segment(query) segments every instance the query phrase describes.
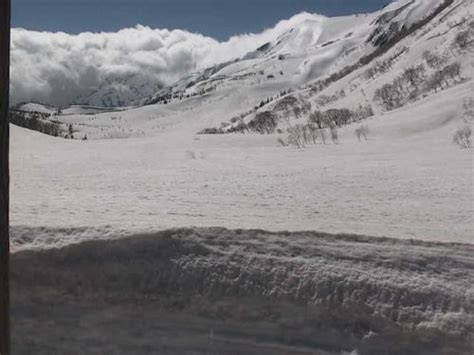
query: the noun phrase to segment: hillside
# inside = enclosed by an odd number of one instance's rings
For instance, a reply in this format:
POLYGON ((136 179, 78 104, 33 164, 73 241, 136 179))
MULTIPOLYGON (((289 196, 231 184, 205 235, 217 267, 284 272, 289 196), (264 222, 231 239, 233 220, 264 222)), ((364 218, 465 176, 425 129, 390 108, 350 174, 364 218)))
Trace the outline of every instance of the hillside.
POLYGON ((400 32, 426 18, 441 5, 443 1, 414 1, 400 0, 375 13, 333 18, 328 18, 317 14, 301 13, 279 23, 261 33, 236 36, 224 42, 179 30, 169 31, 139 26, 114 33, 85 33, 77 35, 67 35, 63 33, 44 33, 17 29, 13 29, 12 56, 12 102, 34 100, 44 102, 58 103, 62 106, 73 104, 114 107, 135 105, 141 102, 154 102, 167 97, 192 95, 224 86, 272 85, 297 87, 342 68, 373 52, 400 32), (23 52, 30 44, 35 44, 36 52, 23 52), (51 61, 41 60, 46 54, 51 61), (172 83, 184 76, 177 84, 172 83), (25 75, 26 69, 30 75, 25 75))
MULTIPOLYGON (((11 134, 11 246, 13 343, 16 354, 188 354, 449 355, 471 355, 474 350, 474 261, 473 150, 467 139, 474 125, 474 1, 401 0, 393 2, 376 13, 333 18, 304 13, 282 22, 261 34, 239 37, 222 44, 193 34, 203 52, 238 46, 235 57, 211 55, 199 69, 192 60, 180 79, 165 84, 144 70, 141 77, 113 75, 92 91, 84 90, 74 104, 69 101, 59 108, 39 103, 22 103, 11 109, 11 134)), ((152 33, 158 37, 164 33, 138 28, 120 34, 152 33)), ((137 47, 161 45, 144 37, 137 47)), ((187 38, 186 32, 164 32, 167 36, 187 38)), ((156 57, 169 59, 168 52, 160 49, 156 57)), ((80 36, 98 40, 93 33, 80 36)))
MULTIPOLYGON (((100 108, 74 106, 53 119, 63 122, 63 133, 71 128, 77 141, 46 137, 19 129, 12 129, 12 222, 14 226, 39 227, 76 227, 98 229, 109 235, 193 225, 258 228, 273 230, 312 230, 353 233, 402 238, 472 242, 472 149, 462 150, 451 142, 456 130, 472 123, 472 42, 461 49, 455 40, 461 32, 472 36, 473 8, 472 2, 456 1, 421 28, 405 37, 368 64, 352 71, 340 79, 324 83, 320 79, 290 93, 280 93, 284 88, 280 83, 249 86, 247 82, 224 86, 206 94, 128 109, 116 109, 102 113, 100 108), (447 66, 459 63, 459 77, 448 78, 437 88, 400 81, 402 86, 393 107, 375 98, 377 90, 403 76, 407 68, 423 66, 423 83, 427 83, 447 66), (306 142, 304 149, 280 146, 276 139, 290 144, 287 128, 305 127, 316 112, 323 118, 318 134, 326 134, 326 145, 317 135, 316 144, 306 142), (262 112, 276 112, 272 134, 259 134, 255 119, 262 112), (349 110, 347 121, 338 123, 338 145, 331 143, 327 118, 332 109, 336 119, 349 110), (244 122, 244 134, 196 135, 204 129, 215 127, 224 132, 244 122), (360 141, 354 133, 361 125, 368 126, 368 140, 360 141), (439 59, 440 63, 430 68, 424 52, 439 59), (259 108, 260 102, 272 95, 274 100, 259 108), (303 107, 311 106, 311 111, 303 114, 303 107)), ((46 243, 55 243, 55 239, 45 230, 46 243)), ((74 240, 74 236, 66 233, 56 238, 74 240)), ((397 2, 383 12, 396 10, 397 2)), ((96 234, 85 232, 78 240, 96 234)), ((37 235, 39 243, 43 243, 42 232, 37 235)), ((380 14, 366 16, 381 20, 380 14)), ((417 6, 425 6, 429 2, 419 1, 417 6)))
POLYGON ((66 125, 73 124, 78 138, 87 135, 88 139, 137 137, 144 135, 151 136, 170 131, 170 123, 184 133, 239 131, 256 130, 252 123, 257 115, 272 112, 277 115, 273 130, 287 131, 288 123, 301 123, 307 120, 311 112, 333 109, 346 109, 352 111, 351 121, 357 121, 386 110, 386 105, 375 97, 377 90, 397 79, 404 97, 392 109, 412 103, 443 89, 471 80, 472 62, 469 48, 457 48, 456 37, 463 33, 472 36, 472 4, 464 1, 448 2, 418 2, 396 2, 377 13, 343 18, 328 18, 307 14, 295 16, 284 28, 291 27, 272 41, 239 59, 221 64, 185 77, 172 86, 141 101, 147 105, 130 109, 107 109, 103 115, 100 108, 83 111, 63 109, 67 117, 59 118, 66 125), (412 79, 423 82, 422 86, 405 80, 405 70, 411 68, 419 70, 412 79), (425 21, 433 11, 438 15, 412 33, 405 29, 419 26, 417 21, 425 21), (458 75, 445 76, 443 69, 459 65, 458 75), (438 77, 444 81, 439 88, 434 86, 433 81, 438 77), (430 64, 425 57, 426 53, 431 54, 430 64))

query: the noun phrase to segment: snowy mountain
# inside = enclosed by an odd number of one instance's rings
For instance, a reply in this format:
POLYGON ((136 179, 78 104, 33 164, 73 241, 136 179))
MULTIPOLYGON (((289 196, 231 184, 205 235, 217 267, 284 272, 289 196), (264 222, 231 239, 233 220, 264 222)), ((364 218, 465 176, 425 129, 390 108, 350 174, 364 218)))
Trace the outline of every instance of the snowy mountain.
POLYGON ((56 108, 28 102, 16 108, 24 127, 54 124, 71 139, 49 136, 13 125, 11 132, 11 211, 12 279, 16 324, 13 342, 20 353, 69 352, 72 343, 85 351, 107 353, 298 354, 470 354, 474 353, 473 227, 472 149, 466 149, 474 126, 474 1, 461 0, 443 1, 415 0, 394 2, 374 14, 333 18, 302 13, 265 35, 269 37, 241 55, 189 73, 172 85, 155 92, 152 84, 140 89, 140 80, 109 81, 102 90, 80 100, 100 104, 141 101, 139 106, 110 108, 82 105, 68 106, 52 118, 56 108), (41 326, 53 319, 57 328, 41 326), (55 312, 30 311, 37 307, 55 312))
MULTIPOLYGON (((372 53, 375 49, 428 16, 444 2, 440 0, 426 1, 422 0, 412 1, 404 0, 394 2, 378 12, 344 17, 329 18, 316 14, 302 13, 291 18, 266 31, 264 35, 255 36, 254 49, 241 55, 236 52, 236 57, 228 61, 186 75, 176 83, 162 90, 165 85, 164 81, 153 75, 128 74, 124 76, 107 77, 90 92, 86 92, 76 97, 72 103, 96 106, 128 106, 140 103, 153 103, 171 97, 179 97, 226 86, 278 84, 282 86, 298 86, 334 72, 372 53), (264 37, 267 41, 261 42, 264 37)), ((230 45, 230 42, 218 44, 222 46, 230 45)), ((146 57, 147 61, 153 62, 153 58, 146 57)))
MULTIPOLYGON (((64 130, 72 125, 75 138, 88 137, 88 144, 19 132, 13 151, 49 151, 52 144, 62 155, 50 161, 44 157, 38 157, 50 172, 70 168, 68 176, 95 174, 105 165, 112 164, 114 180, 102 186, 90 186, 92 192, 84 200, 84 225, 107 222, 119 226, 126 222, 117 214, 108 214, 96 220, 97 214, 87 207, 88 203, 111 203, 119 209, 127 208, 127 198, 143 197, 137 209, 137 225, 145 229, 155 226, 157 214, 162 226, 207 225, 220 221, 230 228, 243 224, 260 228, 332 230, 399 237, 410 235, 442 239, 445 234, 459 241, 469 241, 471 224, 470 200, 454 176, 464 176, 470 182, 470 156, 460 154, 453 142, 453 133, 472 123, 473 60, 471 40, 474 29, 473 3, 457 0, 429 16, 437 7, 431 2, 410 2, 403 16, 425 6, 423 18, 430 20, 397 38, 390 46, 376 47, 368 41, 382 15, 408 3, 395 3, 376 14, 327 20, 335 26, 326 28, 318 38, 308 38, 306 44, 314 43, 303 51, 303 57, 277 58, 293 45, 278 41, 302 33, 304 29, 283 31, 278 38, 251 56, 256 58, 228 62, 214 68, 191 75, 175 84, 164 97, 154 96, 155 104, 103 111, 99 108, 78 106, 67 108, 55 120, 62 123, 64 130), (402 211, 396 209, 403 203, 383 180, 371 181, 380 191, 379 195, 365 191, 364 208, 378 215, 372 208, 388 195, 393 199, 380 222, 371 223, 371 212, 357 218, 357 209, 343 206, 328 192, 323 192, 315 204, 327 214, 324 219, 312 219, 313 205, 303 203, 309 187, 318 192, 325 175, 346 183, 359 181, 363 187, 367 171, 379 171, 381 166, 385 167, 380 175, 400 173, 397 193, 423 199, 428 220, 421 216, 416 200, 402 211), (305 84, 288 74, 305 66, 306 57, 328 52, 331 57, 353 42, 344 36, 352 18, 354 36, 360 32, 363 39, 357 47, 379 51, 369 60, 356 63, 345 69, 349 62, 329 63, 332 72, 305 84), (444 190, 447 180, 454 183, 458 198, 449 194, 441 207, 433 201, 439 194, 419 194, 424 190, 409 193, 404 189, 437 175, 445 178, 431 182, 433 188, 444 190), (283 189, 281 196, 294 202, 289 220, 285 211, 274 206, 279 202, 268 196, 270 209, 261 210, 252 197, 266 191, 269 185, 273 191, 283 189), (229 211, 215 207, 249 184, 249 188, 239 205, 228 207, 233 211, 231 220, 222 214, 229 211), (415 160, 408 173, 405 165, 414 152, 431 163, 437 174, 429 175, 429 169, 419 172, 415 160), (162 188, 180 198, 165 203, 153 214, 148 214, 162 194, 152 186, 158 181, 162 188), (115 194, 114 190, 121 191, 143 168, 147 173, 139 177, 131 192, 115 194), (361 144, 354 132, 367 125, 370 132, 367 144, 361 144), (292 148, 300 137, 306 134, 306 149, 296 155, 292 148), (337 122, 339 145, 331 146, 330 127, 337 122), (308 128, 316 126, 315 139, 307 141, 308 128), (201 189, 209 179, 216 180, 212 190, 201 189), (206 130, 211 133, 240 133, 244 134, 196 135, 206 130), (344 38, 332 45, 322 46, 335 37, 344 38), (154 199, 139 194, 149 188, 154 199), (198 204, 206 213, 196 213, 193 206, 198 204), (405 173, 411 174, 412 185, 407 185, 405 173), (258 210, 257 216, 247 216, 247 211, 258 210), (399 220, 406 220, 408 227, 399 226, 399 220), (444 166, 451 166, 450 171, 437 171, 444 166), (375 156, 366 162, 366 154, 375 156), (315 180, 304 179, 309 173, 315 180), (453 212, 458 223, 452 224, 453 212), (107 191, 99 202, 95 199, 107 191), (175 173, 181 176, 178 184, 175 173), (65 161, 57 166, 57 159, 65 161), (283 67, 284 75, 277 74, 283 67), (323 134, 327 144, 322 144, 323 134)), ((68 199, 50 200, 53 211, 67 210, 68 199)), ((28 220, 29 208, 19 208, 17 221, 28 220)), ((343 192, 331 184, 327 189, 343 200, 343 192)), ((320 19, 305 14, 307 26, 314 26, 320 19)), ((365 50, 356 49, 348 55, 364 59, 365 50)), ((60 219, 71 225, 77 222, 74 216, 60 219)), ((402 12, 396 10, 390 18, 402 20, 402 12)), ((20 176, 30 176, 38 171, 23 172, 20 176)), ((21 190, 30 186, 25 183, 16 187, 21 190)), ((28 168, 26 164, 17 168, 21 171, 28 168)), ((65 195, 74 191, 64 187, 65 195)), ((46 186, 51 179, 44 176, 46 186)))
POLYGON ((29 102, 25 103, 21 103, 14 106, 13 105, 13 109, 26 112, 37 112, 46 114, 53 115, 58 113, 58 108, 50 105, 40 103, 32 102, 29 102))
POLYGON ((396 1, 377 13, 331 18, 305 13, 296 16, 289 20, 287 25, 288 29, 272 40, 240 58, 197 72, 186 77, 143 102, 152 103, 172 97, 179 97, 217 90, 221 87, 258 86, 280 86, 281 90, 290 87, 298 87, 342 69, 369 55, 404 31, 428 17, 442 5, 447 7, 450 2, 438 1, 396 1))
POLYGON ((73 102, 73 104, 80 105, 111 107, 116 107, 131 106, 137 104, 142 99, 151 95, 159 90, 163 87, 163 84, 152 78, 139 75, 133 75, 114 79, 107 79, 94 91, 85 95, 78 96, 73 102))
POLYGON ((77 100, 96 104, 69 107, 62 110, 64 124, 75 124, 79 131, 91 138, 129 137, 146 135, 152 136, 168 127, 178 127, 191 133, 204 132, 220 133, 250 130, 263 131, 256 121, 277 118, 271 130, 285 131, 289 122, 308 114, 308 110, 346 109, 343 113, 352 119, 363 119, 386 110, 386 102, 380 102, 381 88, 397 80, 401 92, 394 91, 399 97, 393 99, 392 110, 433 94, 440 88, 457 84, 461 77, 468 78, 472 61, 468 50, 456 48, 456 35, 471 34, 472 2, 460 1, 419 1, 395 1, 377 13, 331 18, 304 13, 296 16, 276 28, 274 38, 241 57, 189 74, 170 86, 155 92, 157 84, 148 84, 136 75, 106 83, 103 89, 77 100), (134 108, 100 108, 111 104, 125 104, 127 101, 138 105, 134 108), (414 77, 407 81, 406 68, 413 68, 414 77), (284 117, 289 109, 298 111, 284 117), (81 114, 96 115, 93 120, 81 114), (437 79, 442 86, 433 87, 437 79), (151 91, 153 95, 139 99, 151 91), (422 87, 412 80, 423 82, 422 87), (426 58, 427 52, 432 58, 426 58))

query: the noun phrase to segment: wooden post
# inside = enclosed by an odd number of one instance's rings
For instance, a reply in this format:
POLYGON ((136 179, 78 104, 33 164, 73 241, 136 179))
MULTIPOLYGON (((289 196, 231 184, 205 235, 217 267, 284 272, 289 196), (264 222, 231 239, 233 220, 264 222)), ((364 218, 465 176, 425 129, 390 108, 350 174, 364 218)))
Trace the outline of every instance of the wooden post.
POLYGON ((0 0, 0 355, 10 355, 10 334, 9 299, 9 256, 10 252, 9 247, 9 125, 8 120, 9 98, 9 75, 10 53, 10 0, 0 0))

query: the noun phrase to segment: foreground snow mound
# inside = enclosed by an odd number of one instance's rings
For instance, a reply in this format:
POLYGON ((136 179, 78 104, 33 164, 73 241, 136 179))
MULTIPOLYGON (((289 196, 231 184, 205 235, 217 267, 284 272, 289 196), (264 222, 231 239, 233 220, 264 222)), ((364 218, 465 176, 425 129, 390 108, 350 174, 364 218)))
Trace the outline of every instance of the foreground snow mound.
POLYGON ((272 233, 256 230, 183 229, 108 241, 94 241, 47 251, 23 251, 12 256, 14 343, 17 354, 61 353, 71 346, 85 353, 124 353, 203 354, 211 352, 222 354, 339 354, 355 351, 364 354, 472 354, 474 347, 474 248, 470 245, 433 243, 344 235, 335 236, 317 233, 272 233), (51 326, 42 326, 47 319, 51 326))

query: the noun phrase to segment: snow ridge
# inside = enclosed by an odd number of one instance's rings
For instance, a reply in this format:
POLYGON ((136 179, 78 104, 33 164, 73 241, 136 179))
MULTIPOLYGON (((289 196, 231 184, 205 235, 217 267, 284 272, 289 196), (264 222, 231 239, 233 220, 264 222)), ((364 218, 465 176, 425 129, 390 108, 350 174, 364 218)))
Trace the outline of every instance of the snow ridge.
MULTIPOLYGON (((50 306, 67 298, 70 305, 81 304, 84 322, 88 322, 88 312, 95 313, 94 308, 108 309, 108 317, 115 317, 115 322, 128 322, 125 314, 109 309, 113 303, 136 314, 143 314, 144 309, 151 306, 156 312, 172 310, 178 320, 180 314, 199 317, 206 333, 213 327, 216 338, 225 327, 219 320, 224 314, 227 324, 236 324, 228 338, 234 339, 251 330, 257 345, 264 339, 269 343, 292 346, 297 350, 327 351, 328 355, 354 351, 363 354, 377 354, 385 350, 393 354, 468 354, 474 350, 474 270, 473 247, 468 245, 426 243, 346 235, 335 236, 317 233, 271 233, 255 230, 195 229, 180 229, 110 241, 92 241, 58 250, 22 252, 13 255, 12 266, 13 299, 18 310, 17 319, 22 319, 24 311, 32 301, 38 308, 44 301, 50 306), (266 335, 257 335, 266 323, 266 335)), ((33 350, 42 346, 44 341, 53 347, 59 343, 37 335, 34 341, 25 341, 29 328, 42 321, 39 313, 24 324, 24 329, 17 327, 14 336, 17 347, 33 350)), ((81 348, 105 346, 104 339, 88 343, 87 337, 81 344, 81 348)), ((87 325, 87 334, 93 334, 102 327, 100 322, 87 325)), ((82 336, 80 327, 67 335, 74 341, 82 336)), ((182 343, 168 350, 178 354, 187 345, 182 343)), ((140 341, 128 337, 126 341, 138 348, 140 341)), ((149 346, 159 346, 158 342, 148 340, 149 346)), ((155 328, 151 323, 145 333, 155 328)), ((262 353, 255 348, 248 353, 262 353)), ((128 323, 127 329, 134 328, 133 323, 128 323)), ((170 326, 160 320, 160 326, 170 326)), ((58 332, 68 332, 68 326, 58 332)), ((208 351, 209 343, 201 352, 208 351)))

